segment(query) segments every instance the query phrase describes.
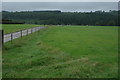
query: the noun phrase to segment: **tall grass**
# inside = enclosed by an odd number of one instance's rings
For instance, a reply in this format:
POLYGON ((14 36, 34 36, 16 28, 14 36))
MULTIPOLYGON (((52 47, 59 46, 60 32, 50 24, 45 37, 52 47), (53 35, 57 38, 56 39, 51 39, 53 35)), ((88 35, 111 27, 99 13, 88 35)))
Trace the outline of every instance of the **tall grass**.
POLYGON ((35 32, 34 34, 31 34, 20 39, 13 40, 12 44, 11 42, 6 43, 4 48, 3 55, 3 78, 116 78, 118 75, 117 70, 118 72, 118 59, 118 55, 117 50, 118 52, 117 42, 118 44, 117 37, 117 27, 113 27, 105 26, 106 27, 100 26, 69 26, 70 27, 66 26, 62 27, 50 27, 39 32, 35 32))

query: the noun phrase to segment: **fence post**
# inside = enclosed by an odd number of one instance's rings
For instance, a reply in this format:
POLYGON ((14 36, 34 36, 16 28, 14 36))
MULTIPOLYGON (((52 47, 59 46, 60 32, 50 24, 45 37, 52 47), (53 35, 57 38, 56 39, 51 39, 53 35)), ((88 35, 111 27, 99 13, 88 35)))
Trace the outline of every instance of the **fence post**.
POLYGON ((12 43, 13 36, 11 32, 11 41, 12 43))
POLYGON ((31 29, 31 35, 32 33, 32 27, 31 29))
POLYGON ((31 28, 31 35, 33 31, 33 28, 31 28))
POLYGON ((34 33, 34 29, 33 27, 33 31, 34 33))
POLYGON ((40 27, 38 27, 38 33, 40 31, 40 27))
POLYGON ((27 37, 28 35, 28 28, 27 30, 27 37))
POLYGON ((4 30, 2 30, 2 47, 4 47, 4 30))
POLYGON ((3 49, 4 43, 4 31, 2 30, 0 30, 0 49, 3 49))
POLYGON ((21 31, 21 39, 22 37, 22 29, 21 31))

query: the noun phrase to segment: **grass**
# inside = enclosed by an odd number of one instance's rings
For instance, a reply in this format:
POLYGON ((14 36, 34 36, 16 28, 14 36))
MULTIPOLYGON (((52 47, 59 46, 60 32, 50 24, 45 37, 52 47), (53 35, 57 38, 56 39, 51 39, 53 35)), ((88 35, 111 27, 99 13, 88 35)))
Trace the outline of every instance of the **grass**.
POLYGON ((0 24, 0 30, 2 30, 2 24, 0 24))
POLYGON ((13 40, 12 44, 11 42, 6 43, 4 48, 3 55, 3 78, 116 78, 118 75, 117 71, 118 71, 117 63, 118 59, 118 49, 117 45, 118 43, 117 39, 118 33, 117 28, 119 27, 103 26, 66 26, 62 27, 50 27, 42 31, 34 33, 19 39, 13 40))
POLYGON ((43 25, 39 25, 27 24, 2 24, 2 28, 3 28, 5 34, 17 31, 30 28, 35 27, 41 26, 43 25))

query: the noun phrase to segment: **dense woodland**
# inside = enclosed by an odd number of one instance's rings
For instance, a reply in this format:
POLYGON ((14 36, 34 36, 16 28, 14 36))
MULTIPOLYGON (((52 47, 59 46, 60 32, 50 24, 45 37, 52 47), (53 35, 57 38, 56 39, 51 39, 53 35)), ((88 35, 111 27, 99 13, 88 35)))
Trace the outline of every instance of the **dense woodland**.
POLYGON ((20 23, 33 24, 37 24, 52 25, 94 25, 101 26, 99 25, 104 26, 117 26, 118 24, 118 11, 111 11, 107 12, 103 11, 87 12, 69 12, 53 11, 28 11, 14 12, 2 11, 2 16, 3 24, 6 23, 12 23, 10 22, 14 23, 15 22, 20 23))

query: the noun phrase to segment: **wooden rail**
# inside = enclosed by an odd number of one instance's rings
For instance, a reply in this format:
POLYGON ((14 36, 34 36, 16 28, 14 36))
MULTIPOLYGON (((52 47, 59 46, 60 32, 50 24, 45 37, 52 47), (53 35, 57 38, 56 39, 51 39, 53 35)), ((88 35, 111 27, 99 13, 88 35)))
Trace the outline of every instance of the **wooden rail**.
POLYGON ((14 39, 22 37, 21 38, 23 37, 21 36, 26 36, 33 33, 45 28, 47 27, 33 27, 35 28, 31 28, 22 30, 16 32, 5 34, 4 35, 4 30, 1 30, 0 33, 1 34, 0 37, 1 40, 0 41, 1 45, 0 46, 1 48, 3 44, 9 41, 12 41, 14 39))

